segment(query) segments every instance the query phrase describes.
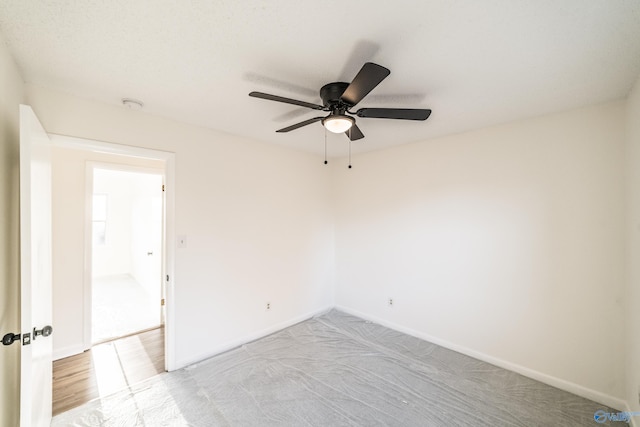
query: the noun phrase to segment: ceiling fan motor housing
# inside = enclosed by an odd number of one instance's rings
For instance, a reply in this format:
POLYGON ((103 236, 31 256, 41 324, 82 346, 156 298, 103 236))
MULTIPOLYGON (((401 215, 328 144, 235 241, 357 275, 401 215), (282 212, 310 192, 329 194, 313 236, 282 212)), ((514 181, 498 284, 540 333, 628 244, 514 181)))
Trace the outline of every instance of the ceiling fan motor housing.
POLYGON ((333 110, 337 107, 344 110, 351 106, 343 101, 341 97, 344 92, 349 85, 349 83, 339 82, 334 82, 324 85, 320 90, 320 96, 323 102, 324 106, 333 110))

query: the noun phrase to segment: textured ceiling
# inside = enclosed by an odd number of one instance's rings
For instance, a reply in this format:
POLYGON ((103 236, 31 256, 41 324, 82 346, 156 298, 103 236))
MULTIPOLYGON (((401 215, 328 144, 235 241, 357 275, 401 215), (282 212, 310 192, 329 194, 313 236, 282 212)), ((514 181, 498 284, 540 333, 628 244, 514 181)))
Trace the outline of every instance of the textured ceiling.
MULTIPOLYGON (((26 81, 119 106, 123 96, 144 100, 145 112, 298 149, 323 153, 325 132, 319 123, 285 134, 275 134, 275 130, 318 115, 312 110, 248 97, 252 89, 320 104, 319 87, 331 81, 350 81, 365 61, 372 61, 391 69, 391 73, 358 107, 432 108, 434 114, 425 122, 359 119, 357 123, 367 138, 352 143, 354 153, 411 142, 625 97, 640 73, 640 0, 522 0, 332 1, 145 0, 78 0, 16 1, 0 1, 0 29, 26 81)), ((345 155, 347 137, 329 134, 329 155, 345 155)))

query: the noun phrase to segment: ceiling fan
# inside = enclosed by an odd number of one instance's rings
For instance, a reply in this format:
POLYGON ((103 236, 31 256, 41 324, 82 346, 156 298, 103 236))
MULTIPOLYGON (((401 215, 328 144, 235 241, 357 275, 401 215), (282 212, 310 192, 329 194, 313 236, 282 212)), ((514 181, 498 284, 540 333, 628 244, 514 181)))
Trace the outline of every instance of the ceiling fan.
POLYGON ((351 83, 335 82, 324 85, 320 90, 320 96, 324 105, 320 105, 256 91, 249 93, 249 96, 329 112, 325 117, 315 117, 275 131, 281 133, 291 131, 316 122, 320 121, 326 129, 334 133, 345 133, 351 141, 362 139, 364 135, 357 125, 354 116, 365 118, 380 118, 425 121, 431 114, 431 109, 375 108, 363 108, 354 112, 350 110, 390 74, 390 70, 375 63, 366 62, 351 83))

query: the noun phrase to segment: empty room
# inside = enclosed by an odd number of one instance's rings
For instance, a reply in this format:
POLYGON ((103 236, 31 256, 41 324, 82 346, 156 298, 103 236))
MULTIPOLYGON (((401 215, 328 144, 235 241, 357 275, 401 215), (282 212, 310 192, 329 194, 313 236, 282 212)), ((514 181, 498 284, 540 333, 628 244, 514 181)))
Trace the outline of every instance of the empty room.
POLYGON ((640 425, 640 190, 640 1, 628 0, 353 2, 113 1, 0 1, 0 337, 0 426, 535 426, 640 425))

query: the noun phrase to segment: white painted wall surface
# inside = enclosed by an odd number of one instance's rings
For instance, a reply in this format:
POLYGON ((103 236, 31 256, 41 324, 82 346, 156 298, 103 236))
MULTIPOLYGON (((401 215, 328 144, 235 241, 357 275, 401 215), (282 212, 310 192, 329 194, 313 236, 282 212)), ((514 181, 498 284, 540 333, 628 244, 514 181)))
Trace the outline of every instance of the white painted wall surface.
POLYGON ((100 277, 118 275, 130 275, 133 269, 132 260, 132 214, 134 193, 129 182, 129 175, 119 175, 116 171, 96 169, 94 171, 93 193, 106 195, 107 201, 107 209, 106 240, 104 245, 93 245, 92 270, 93 277, 100 277))
POLYGON ((130 275, 159 301, 160 297, 162 226, 162 170, 156 174, 110 169, 101 169, 97 166, 94 173, 93 190, 95 194, 105 195, 107 199, 107 211, 106 240, 104 245, 93 245, 93 277, 121 275, 130 275))
MULTIPOLYGON (((0 35, 0 243, 0 336, 10 332, 19 333, 20 318, 19 305, 19 200, 18 196, 19 190, 19 104, 24 102, 24 85, 18 69, 6 46, 2 33, 0 35)), ((0 426, 17 426, 19 417, 19 362, 20 348, 17 343, 9 347, 0 348, 0 426)))
POLYGON ((623 281, 624 215, 623 182, 624 102, 613 103, 542 117, 357 156, 352 170, 336 167, 336 305, 490 360, 499 361, 545 378, 571 383, 596 397, 604 396, 620 403, 624 395, 624 290, 623 281), (395 300, 392 308, 386 303, 391 296, 395 300))
MULTIPOLYGON (((303 318, 333 305, 333 220, 330 195, 331 172, 317 156, 247 140, 223 133, 176 122, 115 106, 104 105, 40 87, 26 85, 27 98, 48 132, 175 152, 176 156, 176 235, 187 235, 187 247, 176 251, 175 278, 175 317, 176 365, 182 366, 303 318), (266 302, 271 302, 271 311, 265 310, 266 302)), ((76 259, 64 268, 81 273, 81 262, 76 259)), ((59 230, 76 230, 80 224, 69 224, 59 230)), ((77 256, 80 245, 64 252, 77 256)), ((81 281, 79 274, 70 279, 73 286, 81 281)), ((81 310, 70 301, 69 311, 81 310)), ((319 141, 301 141, 300 143, 323 143, 319 141)))
MULTIPOLYGON (((640 268, 640 78, 639 78, 628 98, 627 103, 625 156, 627 219, 626 225, 627 241, 626 253, 627 305, 626 334, 625 340, 626 346, 627 378, 626 397, 632 411, 640 411, 640 268)), ((640 421, 639 417, 633 417, 634 426, 640 426, 640 421)))

